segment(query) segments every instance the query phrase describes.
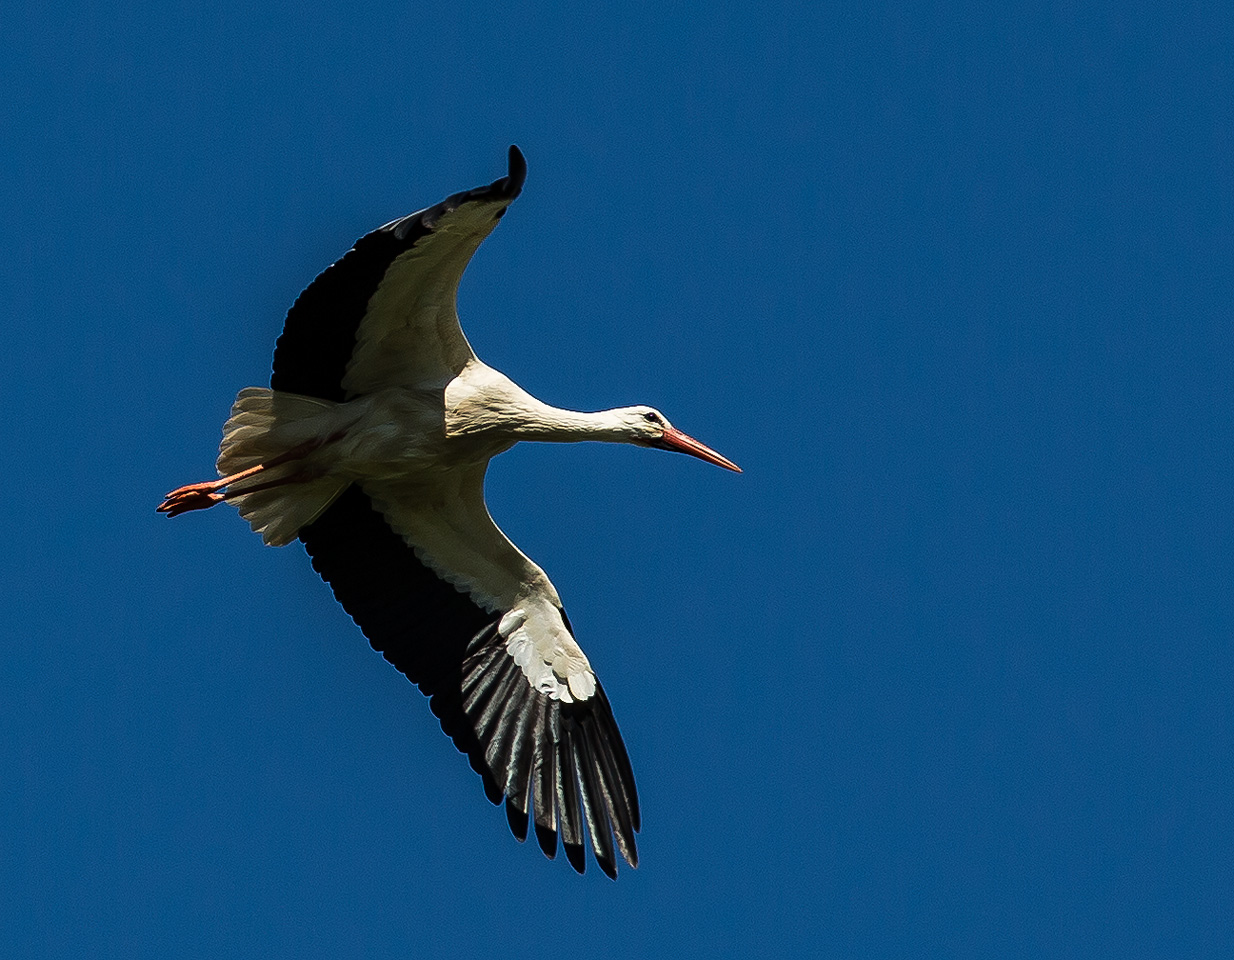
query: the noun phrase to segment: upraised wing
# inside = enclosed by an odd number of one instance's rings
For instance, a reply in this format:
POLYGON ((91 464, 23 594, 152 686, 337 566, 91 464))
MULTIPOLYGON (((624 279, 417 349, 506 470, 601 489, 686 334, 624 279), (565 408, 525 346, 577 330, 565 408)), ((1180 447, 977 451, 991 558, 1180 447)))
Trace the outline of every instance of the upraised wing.
POLYGON ((340 402, 387 386, 432 387, 445 385, 474 355, 459 325, 456 309, 457 286, 474 252, 520 192, 526 176, 526 161, 516 146, 509 147, 509 174, 489 185, 452 195, 438 204, 382 226, 359 239, 351 250, 312 281, 291 307, 275 351, 271 384, 272 389, 340 402))

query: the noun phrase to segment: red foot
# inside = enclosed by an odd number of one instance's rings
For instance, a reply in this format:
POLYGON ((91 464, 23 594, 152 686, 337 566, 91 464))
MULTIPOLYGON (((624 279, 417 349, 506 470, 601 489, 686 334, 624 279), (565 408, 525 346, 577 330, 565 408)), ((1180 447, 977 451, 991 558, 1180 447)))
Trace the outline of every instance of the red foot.
POLYGON ((206 490, 194 489, 211 485, 209 484, 199 484, 178 489, 167 495, 164 501, 156 508, 158 513, 166 513, 170 518, 188 511, 208 508, 224 500, 224 495, 206 490))

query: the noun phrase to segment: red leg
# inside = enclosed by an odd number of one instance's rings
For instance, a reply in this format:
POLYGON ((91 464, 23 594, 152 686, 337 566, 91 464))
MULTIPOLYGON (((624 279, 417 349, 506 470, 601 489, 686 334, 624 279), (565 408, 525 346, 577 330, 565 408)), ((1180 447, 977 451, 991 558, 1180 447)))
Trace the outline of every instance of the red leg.
POLYGON ((259 474, 264 471, 301 458, 336 438, 331 437, 326 440, 312 440, 299 445, 263 463, 220 479, 182 486, 168 493, 156 511, 172 517, 188 511, 208 508, 231 497, 299 480, 298 473, 268 483, 247 487, 240 491, 220 493, 226 487, 259 474))

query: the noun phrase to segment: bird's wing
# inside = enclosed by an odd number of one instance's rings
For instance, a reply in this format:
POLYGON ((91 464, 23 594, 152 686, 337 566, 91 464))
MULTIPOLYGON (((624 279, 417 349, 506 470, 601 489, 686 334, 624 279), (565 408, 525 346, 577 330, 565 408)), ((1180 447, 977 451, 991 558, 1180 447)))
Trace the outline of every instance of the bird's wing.
POLYGON ((526 174, 526 162, 516 146, 509 149, 509 174, 487 186, 452 195, 440 203, 387 224, 361 238, 347 254, 320 274, 301 294, 291 308, 275 350, 271 388, 338 402, 388 386, 431 387, 448 383, 474 355, 457 321, 456 296, 459 281, 474 252, 521 190, 526 174))
POLYGON ((442 727, 482 777, 489 800, 499 804, 504 796, 510 827, 521 842, 527 836, 530 810, 539 844, 548 857, 555 856, 558 832, 572 867, 584 870, 584 822, 599 866, 609 876, 617 875, 616 851, 632 866, 637 864, 635 835, 641 824, 632 767, 605 694, 576 642, 554 589, 541 570, 511 544, 489 517, 483 498, 484 467, 475 467, 433 487, 370 483, 353 486, 300 534, 315 567, 376 649, 425 693, 442 727))

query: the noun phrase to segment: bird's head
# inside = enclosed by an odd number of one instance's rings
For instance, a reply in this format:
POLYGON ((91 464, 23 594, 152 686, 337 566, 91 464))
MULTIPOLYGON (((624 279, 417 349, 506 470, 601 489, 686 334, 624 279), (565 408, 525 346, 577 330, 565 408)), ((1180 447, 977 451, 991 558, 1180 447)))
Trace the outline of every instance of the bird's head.
POLYGON ((740 467, 705 445, 672 426, 663 414, 651 407, 645 406, 633 406, 618 411, 626 435, 623 439, 636 444, 689 454, 705 461, 736 472, 742 472, 740 467))

